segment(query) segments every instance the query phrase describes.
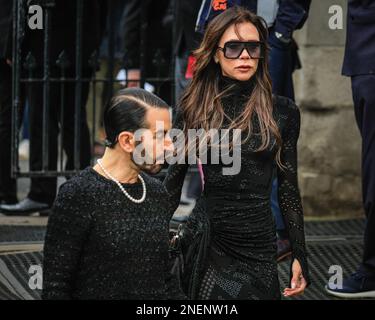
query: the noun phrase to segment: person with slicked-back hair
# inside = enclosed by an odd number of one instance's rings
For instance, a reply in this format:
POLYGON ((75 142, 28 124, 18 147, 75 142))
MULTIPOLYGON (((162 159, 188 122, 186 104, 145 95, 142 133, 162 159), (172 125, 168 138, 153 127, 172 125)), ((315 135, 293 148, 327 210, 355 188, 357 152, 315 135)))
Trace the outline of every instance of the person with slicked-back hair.
MULTIPOLYGON (((215 17, 208 25, 199 48, 194 51, 196 62, 192 80, 181 98, 174 125, 187 133, 191 129, 203 129, 203 139, 186 142, 189 157, 202 157, 200 153, 191 154, 202 140, 208 142, 209 150, 202 158, 208 160, 203 164, 204 178, 204 189, 185 225, 181 225, 180 232, 173 241, 180 244, 184 268, 180 278, 185 293, 192 299, 281 299, 278 275, 275 223, 271 210, 270 200, 273 172, 276 167, 279 184, 278 191, 281 210, 286 221, 292 247, 289 287, 283 290, 283 295, 289 297, 302 294, 310 282, 305 244, 303 213, 297 178, 297 143, 300 126, 300 116, 298 108, 290 99, 273 96, 268 65, 267 26, 264 20, 244 8, 235 6, 215 17), (223 155, 224 151, 210 135, 210 129, 225 129, 235 136, 235 130, 241 131, 241 140, 229 143, 232 152, 239 149, 240 167, 238 171, 230 175, 224 173, 228 166, 227 161, 211 162, 213 151, 223 155)), ((178 203, 188 164, 177 163, 171 165, 164 183, 176 208, 178 203)), ((224 139, 227 131, 223 130, 224 135, 219 135, 220 141, 224 139)))
POLYGON ((169 222, 173 213, 167 193, 160 180, 146 174, 159 172, 161 168, 159 160, 166 150, 172 150, 173 143, 165 134, 171 128, 169 108, 165 102, 153 94, 138 88, 120 90, 112 100, 104 115, 104 123, 107 136, 105 154, 94 167, 89 167, 62 185, 53 207, 53 212, 49 219, 44 248, 43 279, 43 299, 185 299, 176 277, 171 274, 171 263, 169 245, 169 222), (138 153, 145 154, 146 163, 140 162, 138 153), (143 133, 137 138, 139 130, 143 133))

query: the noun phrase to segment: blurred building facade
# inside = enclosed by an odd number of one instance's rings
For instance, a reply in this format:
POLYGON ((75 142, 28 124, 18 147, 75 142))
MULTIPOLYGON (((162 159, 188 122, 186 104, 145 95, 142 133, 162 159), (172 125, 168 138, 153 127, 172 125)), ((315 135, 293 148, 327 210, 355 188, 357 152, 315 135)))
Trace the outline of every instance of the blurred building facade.
POLYGON ((299 52, 303 68, 294 73, 295 78, 296 100, 301 110, 301 133, 299 143, 299 172, 300 186, 306 215, 354 216, 363 214, 361 200, 361 165, 360 161, 361 149, 361 142, 359 132, 355 121, 350 79, 341 75, 341 69, 343 60, 346 35, 346 22, 347 0, 329 0, 325 1, 312 1, 309 19, 303 29, 295 35, 300 48, 299 52), (329 7, 337 5, 343 8, 343 29, 331 30, 328 23, 332 16, 329 12, 329 7))

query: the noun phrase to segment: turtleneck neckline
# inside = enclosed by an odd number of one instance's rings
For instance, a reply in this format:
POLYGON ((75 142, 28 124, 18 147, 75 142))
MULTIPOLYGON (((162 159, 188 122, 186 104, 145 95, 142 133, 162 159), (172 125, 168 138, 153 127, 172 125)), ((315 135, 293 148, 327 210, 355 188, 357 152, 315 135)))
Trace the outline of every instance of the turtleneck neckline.
POLYGON ((245 81, 242 81, 235 79, 223 75, 222 74, 220 78, 219 85, 220 91, 222 91, 229 87, 234 86, 230 89, 229 93, 238 94, 250 95, 253 90, 255 86, 255 76, 252 76, 249 80, 245 81))

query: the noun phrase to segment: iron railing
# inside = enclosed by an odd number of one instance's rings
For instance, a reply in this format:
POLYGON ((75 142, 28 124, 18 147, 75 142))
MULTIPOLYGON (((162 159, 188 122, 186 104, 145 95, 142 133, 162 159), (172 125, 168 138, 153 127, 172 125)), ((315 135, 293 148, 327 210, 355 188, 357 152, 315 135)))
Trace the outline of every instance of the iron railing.
MULTIPOLYGON (((108 36, 108 71, 106 77, 97 79, 96 72, 99 65, 98 51, 93 51, 87 64, 91 67, 91 76, 87 77, 82 72, 83 56, 82 39, 83 9, 83 0, 76 0, 75 68, 74 77, 67 73, 68 68, 73 64, 65 50, 60 53, 57 60, 53 61, 50 55, 51 37, 51 31, 54 13, 55 0, 15 0, 13 10, 13 91, 12 134, 12 174, 14 178, 27 177, 45 177, 70 176, 77 173, 80 169, 81 146, 80 141, 81 134, 80 125, 81 121, 82 87, 83 83, 89 83, 93 98, 90 107, 93 115, 91 133, 91 143, 94 144, 97 129, 95 125, 95 118, 97 105, 96 96, 97 87, 100 83, 109 85, 108 97, 112 97, 115 83, 120 82, 114 77, 115 53, 114 25, 109 23, 108 36), (32 90, 29 85, 38 83, 43 86, 43 96, 42 133, 42 163, 41 170, 21 169, 18 153, 19 145, 19 129, 17 125, 21 117, 20 113, 22 109, 23 93, 32 90), (36 64, 35 59, 31 52, 24 52, 23 44, 27 27, 28 8, 31 4, 40 6, 43 10, 44 25, 43 30, 43 72, 41 78, 35 75, 36 64), (74 142, 74 170, 67 170, 64 167, 63 132, 65 127, 63 112, 66 96, 66 86, 73 83, 75 87, 75 94, 74 128, 75 137, 74 142), (51 170, 49 155, 51 146, 49 142, 50 114, 54 111, 51 107, 51 98, 50 93, 51 85, 59 84, 60 96, 60 121, 58 146, 59 144, 57 170, 51 170), (60 76, 51 73, 51 67, 59 69, 60 76)), ((147 23, 146 16, 142 15, 141 19, 140 64, 141 75, 140 82, 142 88, 147 81, 156 84, 156 95, 160 84, 169 82, 171 87, 169 100, 174 106, 174 61, 173 54, 171 54, 171 61, 160 61, 159 51, 155 52, 153 62, 157 68, 165 64, 169 65, 169 75, 162 77, 160 72, 154 77, 147 77, 144 72, 146 43, 145 38, 147 30, 147 23)), ((107 5, 109 21, 113 21, 114 11, 111 0, 107 0, 107 5)), ((173 30, 171 40, 173 49, 175 30, 173 30)), ((140 0, 143 7, 144 1, 140 0)))

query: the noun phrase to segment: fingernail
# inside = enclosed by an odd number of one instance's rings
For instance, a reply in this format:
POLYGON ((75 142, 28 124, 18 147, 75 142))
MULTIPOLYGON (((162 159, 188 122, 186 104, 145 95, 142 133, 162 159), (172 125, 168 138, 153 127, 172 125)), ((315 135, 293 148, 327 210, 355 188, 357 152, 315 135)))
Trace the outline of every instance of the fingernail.
POLYGON ((296 288, 296 283, 294 282, 293 281, 291 286, 293 290, 294 289, 296 288))

